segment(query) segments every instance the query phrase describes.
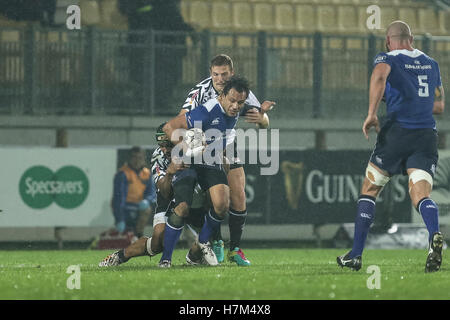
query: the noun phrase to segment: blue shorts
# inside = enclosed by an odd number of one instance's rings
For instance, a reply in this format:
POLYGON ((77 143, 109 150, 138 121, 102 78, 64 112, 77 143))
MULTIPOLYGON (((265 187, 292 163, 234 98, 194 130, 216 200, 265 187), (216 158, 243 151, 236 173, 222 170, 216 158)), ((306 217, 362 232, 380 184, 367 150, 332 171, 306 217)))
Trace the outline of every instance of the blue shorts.
POLYGON ((437 132, 433 129, 429 128, 419 129, 408 129, 400 127, 396 122, 388 121, 381 129, 377 137, 377 142, 370 158, 371 162, 383 170, 387 171, 391 175, 401 174, 406 175, 409 168, 414 168, 421 169, 429 173, 433 178, 435 172, 438 160, 437 139, 437 132))

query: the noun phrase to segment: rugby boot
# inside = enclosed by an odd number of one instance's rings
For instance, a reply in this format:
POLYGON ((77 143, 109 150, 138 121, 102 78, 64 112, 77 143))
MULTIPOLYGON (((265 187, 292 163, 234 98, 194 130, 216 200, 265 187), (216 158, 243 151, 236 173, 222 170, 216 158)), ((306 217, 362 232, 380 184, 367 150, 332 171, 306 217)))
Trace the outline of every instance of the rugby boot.
POLYGON ((171 261, 169 260, 163 260, 159 262, 159 268, 171 268, 171 261))
POLYGON ((239 266, 250 266, 251 263, 250 262, 245 256, 243 252, 240 248, 237 247, 232 250, 229 251, 227 255, 228 259, 230 262, 234 262, 239 266))
POLYGON ((202 253, 203 258, 204 262, 208 265, 214 266, 218 265, 217 257, 211 247, 209 242, 205 243, 201 243, 199 242, 198 244, 202 253))
POLYGON ((186 260, 187 264, 195 266, 196 265, 206 264, 203 261, 202 257, 194 257, 196 256, 192 254, 190 250, 189 250, 186 256, 186 260))
POLYGON ((428 254, 426 262, 425 271, 427 273, 431 272, 435 272, 439 270, 442 262, 442 256, 443 240, 443 236, 441 232, 437 232, 433 234, 433 235, 428 254))
POLYGON ((347 267, 355 271, 358 271, 362 266, 362 260, 361 256, 359 256, 352 258, 349 257, 350 253, 351 252, 349 252, 344 255, 338 256, 337 258, 337 262, 339 266, 343 267, 347 267))
POLYGON ((117 266, 121 264, 119 256, 119 252, 118 251, 109 255, 101 261, 98 265, 100 267, 104 267, 117 266))
POLYGON ((218 263, 220 263, 224 261, 224 242, 221 240, 214 240, 212 243, 212 248, 217 258, 218 263))

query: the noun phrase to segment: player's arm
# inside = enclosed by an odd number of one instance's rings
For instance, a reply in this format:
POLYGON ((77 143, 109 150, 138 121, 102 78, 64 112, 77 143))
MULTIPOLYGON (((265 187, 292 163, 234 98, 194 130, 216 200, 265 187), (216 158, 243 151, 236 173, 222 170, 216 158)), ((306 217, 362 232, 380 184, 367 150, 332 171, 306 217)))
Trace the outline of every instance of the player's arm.
POLYGON ((171 199, 172 197, 172 186, 171 182, 173 177, 177 171, 185 169, 188 166, 184 165, 186 164, 174 162, 173 159, 167 168, 167 170, 165 174, 162 178, 158 180, 157 185, 158 188, 163 197, 167 199, 171 199))
POLYGON ((441 114, 444 112, 445 104, 445 98, 443 86, 438 86, 440 87, 436 87, 435 92, 435 96, 433 108, 433 114, 441 114))
POLYGON ((176 130, 181 129, 188 129, 188 126, 185 114, 179 114, 179 115, 175 117, 170 120, 164 125, 163 130, 167 136, 168 137, 169 137, 172 143, 176 145, 177 144, 181 141, 182 141, 182 134, 181 136, 178 134, 174 134, 176 130))
POLYGON ((260 128, 268 128, 270 123, 269 117, 267 113, 270 109, 271 111, 273 107, 276 103, 272 101, 264 101, 261 105, 260 109, 255 107, 247 110, 245 110, 245 121, 250 123, 254 123, 260 128))
POLYGON ((375 127, 376 131, 379 132, 379 124, 377 114, 379 106, 384 94, 386 86, 386 82, 390 72, 391 68, 389 64, 385 63, 380 63, 375 66, 371 76, 370 82, 369 95, 369 103, 368 114, 364 122, 362 130, 367 140, 368 138, 368 131, 371 127, 375 127))

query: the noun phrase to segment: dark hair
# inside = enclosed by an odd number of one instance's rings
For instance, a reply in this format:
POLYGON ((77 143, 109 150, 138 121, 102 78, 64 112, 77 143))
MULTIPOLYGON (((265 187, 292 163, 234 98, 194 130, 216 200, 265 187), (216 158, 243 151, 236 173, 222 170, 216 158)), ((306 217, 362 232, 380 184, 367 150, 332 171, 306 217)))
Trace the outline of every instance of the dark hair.
POLYGON ((249 83, 247 79, 243 77, 239 76, 232 76, 225 84, 222 94, 227 95, 230 90, 233 89, 240 93, 245 92, 248 98, 248 96, 250 91, 249 87, 249 83))
POLYGON ((143 149, 141 147, 137 146, 133 146, 129 151, 128 156, 130 158, 133 156, 131 155, 138 153, 143 152, 143 149))
POLYGON ((231 58, 227 55, 223 54, 218 54, 220 55, 216 55, 211 61, 210 64, 210 68, 212 68, 214 66, 229 66, 232 71, 233 69, 233 62, 231 58))

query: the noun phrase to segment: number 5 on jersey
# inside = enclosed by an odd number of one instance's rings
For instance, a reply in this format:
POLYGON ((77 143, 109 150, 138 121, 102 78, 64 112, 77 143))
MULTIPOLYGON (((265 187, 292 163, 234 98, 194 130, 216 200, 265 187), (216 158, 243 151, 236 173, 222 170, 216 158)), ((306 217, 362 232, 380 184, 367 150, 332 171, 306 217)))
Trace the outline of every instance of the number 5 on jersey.
POLYGON ((426 82, 427 80, 427 75, 418 75, 418 79, 419 87, 418 93, 419 97, 428 97, 429 95, 428 83, 426 82))

